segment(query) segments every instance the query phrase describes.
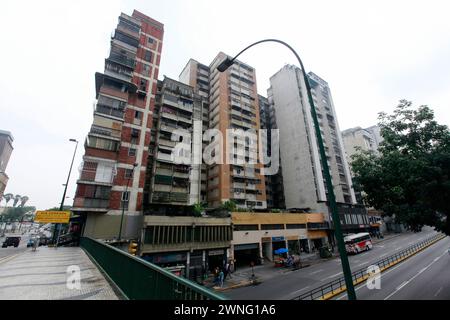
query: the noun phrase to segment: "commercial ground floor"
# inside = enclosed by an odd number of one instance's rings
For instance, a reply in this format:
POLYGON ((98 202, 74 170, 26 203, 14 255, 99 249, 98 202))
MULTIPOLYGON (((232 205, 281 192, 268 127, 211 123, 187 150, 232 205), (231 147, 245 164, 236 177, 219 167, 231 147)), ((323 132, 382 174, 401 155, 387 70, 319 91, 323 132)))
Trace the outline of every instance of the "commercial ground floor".
POLYGON ((223 247, 225 248, 214 249, 192 250, 194 251, 186 250, 170 252, 147 253, 143 253, 141 257, 143 259, 159 266, 167 269, 177 275, 185 277, 196 282, 200 282, 205 275, 213 272, 216 267, 222 268, 226 261, 228 261, 229 255, 229 248, 223 247))

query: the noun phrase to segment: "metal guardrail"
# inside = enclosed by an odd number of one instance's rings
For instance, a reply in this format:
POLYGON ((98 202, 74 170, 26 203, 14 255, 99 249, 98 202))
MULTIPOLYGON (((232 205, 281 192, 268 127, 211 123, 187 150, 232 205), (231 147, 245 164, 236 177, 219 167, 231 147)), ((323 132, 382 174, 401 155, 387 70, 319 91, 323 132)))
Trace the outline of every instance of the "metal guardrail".
POLYGON ((118 249, 114 247, 94 239, 83 236, 80 240, 80 245, 117 286, 126 298, 134 300, 226 300, 226 298, 210 290, 184 278, 179 277, 166 270, 155 265, 118 249))
MULTIPOLYGON (((385 268, 400 259, 407 257, 412 254, 417 252, 432 243, 445 237, 443 234, 438 234, 418 243, 417 243, 390 256, 371 264, 372 265, 377 265, 381 269, 385 268)), ((332 281, 314 289, 300 295, 291 300, 315 300, 320 299, 326 296, 327 294, 331 294, 342 291, 345 287, 345 277, 340 278, 332 281)), ((352 277, 354 285, 358 284, 358 279, 368 277, 367 269, 367 268, 362 268, 352 273, 352 277)))

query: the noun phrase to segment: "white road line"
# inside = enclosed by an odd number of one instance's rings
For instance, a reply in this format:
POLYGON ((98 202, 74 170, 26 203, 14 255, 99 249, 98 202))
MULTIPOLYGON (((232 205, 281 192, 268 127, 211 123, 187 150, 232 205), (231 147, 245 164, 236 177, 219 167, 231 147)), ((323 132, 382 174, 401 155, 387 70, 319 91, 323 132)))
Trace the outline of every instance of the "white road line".
POLYGON ((428 265, 424 268, 419 271, 418 273, 408 280, 404 282, 401 286, 397 287, 396 290, 386 297, 384 300, 387 300, 404 287, 426 270, 442 257, 442 256, 446 254, 446 252, 443 252, 445 253, 436 258, 428 265))
POLYGON ((385 253, 385 254, 378 256, 381 258, 389 254, 390 253, 385 253))
POLYGON ((343 274, 343 272, 340 272, 338 273, 325 278, 326 279, 332 278, 337 276, 341 274, 343 274))
POLYGON ((313 275, 323 271, 323 269, 319 269, 319 270, 309 273, 309 275, 313 275))
POLYGON ((359 267, 364 265, 368 262, 364 262, 359 264, 356 266, 359 267))
POLYGON ((397 247, 393 250, 397 250, 401 249, 401 247, 397 247))
POLYGON ((311 286, 307 286, 303 288, 295 291, 290 294, 294 294, 302 291, 310 287, 311 286))
POLYGON ((440 287, 437 292, 436 292, 434 296, 436 297, 441 291, 443 288, 444 287, 440 287))

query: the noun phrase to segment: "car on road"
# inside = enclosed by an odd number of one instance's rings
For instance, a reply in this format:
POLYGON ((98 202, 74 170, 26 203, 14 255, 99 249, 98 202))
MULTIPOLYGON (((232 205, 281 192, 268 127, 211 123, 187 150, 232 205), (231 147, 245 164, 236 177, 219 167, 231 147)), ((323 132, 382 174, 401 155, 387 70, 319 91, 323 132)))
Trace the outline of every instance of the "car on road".
POLYGON ((10 246, 18 247, 20 243, 21 237, 19 236, 7 236, 5 240, 2 245, 2 248, 6 248, 10 246))

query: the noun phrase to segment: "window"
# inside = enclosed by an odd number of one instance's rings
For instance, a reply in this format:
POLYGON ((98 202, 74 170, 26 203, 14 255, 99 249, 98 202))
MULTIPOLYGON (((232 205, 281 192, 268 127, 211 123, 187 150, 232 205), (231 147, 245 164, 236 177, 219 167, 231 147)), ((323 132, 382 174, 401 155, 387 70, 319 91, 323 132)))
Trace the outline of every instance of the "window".
POLYGON ((142 119, 142 112, 138 111, 135 111, 135 118, 138 119, 142 119))
POLYGON ((122 202, 122 206, 124 209, 128 209, 129 198, 130 192, 128 191, 126 192, 122 192, 121 200, 122 202))
POLYGON ((133 170, 131 169, 125 169, 125 178, 129 179, 132 178, 133 172, 133 170))
POLYGON ((143 79, 140 79, 139 90, 142 91, 146 91, 147 85, 147 80, 143 79))
POLYGON ((129 156, 136 156, 136 149, 134 148, 129 148, 128 153, 129 156))
POLYGON ((151 67, 149 65, 145 64, 143 64, 143 67, 142 71, 143 75, 150 77, 151 75, 150 76, 151 71, 151 67))
POLYGON ((151 58, 152 56, 151 51, 145 50, 144 55, 144 60, 148 62, 151 62, 151 58))
POLYGON ((262 224, 261 226, 261 230, 275 230, 284 229, 284 225, 282 224, 262 224))
POLYGON ((259 229, 258 225, 257 224, 255 225, 234 225, 234 231, 254 231, 259 229))
POLYGON ((154 43, 154 39, 150 37, 148 39, 148 43, 151 44, 153 44, 154 43))

